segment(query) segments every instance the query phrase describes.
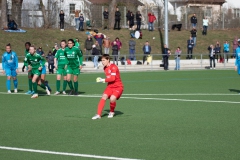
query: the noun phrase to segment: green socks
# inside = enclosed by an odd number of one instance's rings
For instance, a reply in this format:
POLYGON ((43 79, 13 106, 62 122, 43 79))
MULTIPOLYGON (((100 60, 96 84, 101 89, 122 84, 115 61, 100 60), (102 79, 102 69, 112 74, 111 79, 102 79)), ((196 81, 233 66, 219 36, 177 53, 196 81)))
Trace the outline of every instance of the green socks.
POLYGON ((42 82, 40 86, 40 87, 44 89, 45 91, 46 87, 42 82))
POLYGON ((56 88, 59 93, 60 91, 60 80, 56 80, 56 88))
POLYGON ((71 79, 70 81, 68 81, 69 88, 72 90, 74 89, 72 83, 71 79))
POLYGON ((33 87, 32 79, 28 79, 29 89, 29 91, 32 91, 33 89, 32 85, 33 87))
POLYGON ((34 92, 37 94, 37 83, 35 81, 33 84, 32 82, 34 92))
POLYGON ((77 81, 75 82, 74 83, 75 93, 78 93, 78 81, 77 81))
POLYGON ((63 91, 66 91, 67 83, 67 81, 65 79, 63 82, 63 91))

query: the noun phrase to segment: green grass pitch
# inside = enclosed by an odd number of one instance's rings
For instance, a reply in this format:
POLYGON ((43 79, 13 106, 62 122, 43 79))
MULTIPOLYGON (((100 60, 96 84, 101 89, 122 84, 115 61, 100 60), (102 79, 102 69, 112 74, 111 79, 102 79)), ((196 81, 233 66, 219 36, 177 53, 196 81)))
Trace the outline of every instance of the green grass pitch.
MULTIPOLYGON (((39 91, 42 96, 36 99, 31 99, 29 95, 23 95, 27 90, 27 75, 19 75, 19 94, 7 94, 5 85, 6 77, 0 75, 0 156, 2 160, 21 160, 26 159, 43 160, 54 160, 97 159, 93 156, 103 156, 98 158, 106 159, 110 157, 117 159, 144 159, 148 160, 169 159, 180 159, 184 160, 205 159, 213 160, 240 159, 240 154, 239 150, 240 146, 240 100, 239 96, 240 88, 240 78, 238 74, 231 70, 200 70, 198 71, 136 72, 120 73, 124 84, 124 91, 121 99, 117 101, 116 116, 111 119, 106 118, 109 110, 109 100, 105 106, 102 119, 98 120, 92 120, 91 118, 96 112, 98 102, 106 84, 99 84, 95 82, 96 77, 104 77, 104 73, 82 73, 79 77, 79 96, 45 96, 45 91, 38 87, 39 91), (41 153, 35 153, 35 150, 56 152, 61 153, 74 153, 79 156, 65 155, 60 155, 41 153), (21 151, 5 149, 1 148, 3 146, 15 148, 29 149, 26 151, 21 151), (85 157, 81 155, 89 155, 89 157, 85 157)), ((55 91, 55 75, 47 75, 47 78, 53 90, 52 95, 55 91)))

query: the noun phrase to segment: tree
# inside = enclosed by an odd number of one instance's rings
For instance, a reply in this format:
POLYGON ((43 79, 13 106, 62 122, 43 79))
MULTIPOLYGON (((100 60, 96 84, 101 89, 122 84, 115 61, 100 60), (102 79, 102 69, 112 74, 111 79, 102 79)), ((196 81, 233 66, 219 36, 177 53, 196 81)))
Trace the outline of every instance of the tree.
MULTIPOLYGON (((44 26, 43 27, 46 28, 46 29, 49 28, 49 21, 46 13, 46 10, 42 0, 40 0, 40 6, 42 11, 42 14, 43 14, 43 19, 44 19, 44 26)), ((49 2, 47 1, 47 2, 49 2)), ((47 4, 48 4, 48 3, 47 4)))
POLYGON ((115 18, 115 13, 117 5, 117 4, 116 0, 112 0, 112 1, 109 6, 110 9, 109 14, 109 25, 112 30, 114 28, 115 18))
POLYGON ((19 25, 17 26, 21 26, 21 12, 22 4, 23 0, 12 0, 12 15, 11 19, 15 20, 15 22, 19 25))
POLYGON ((7 28, 7 0, 2 0, 1 7, 1 22, 2 26, 0 27, 4 28, 7 28))

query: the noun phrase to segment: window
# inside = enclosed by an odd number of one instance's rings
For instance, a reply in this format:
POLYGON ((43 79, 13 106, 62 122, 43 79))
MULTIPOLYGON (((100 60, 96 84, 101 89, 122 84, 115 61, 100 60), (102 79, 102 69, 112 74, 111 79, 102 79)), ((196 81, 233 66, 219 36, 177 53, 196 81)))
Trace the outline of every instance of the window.
POLYGON ((207 7, 204 14, 205 17, 212 17, 212 7, 207 7))
POLYGON ((75 4, 70 4, 70 14, 74 14, 75 12, 75 4))
POLYGON ((235 18, 239 18, 240 16, 240 9, 234 9, 234 16, 235 18))

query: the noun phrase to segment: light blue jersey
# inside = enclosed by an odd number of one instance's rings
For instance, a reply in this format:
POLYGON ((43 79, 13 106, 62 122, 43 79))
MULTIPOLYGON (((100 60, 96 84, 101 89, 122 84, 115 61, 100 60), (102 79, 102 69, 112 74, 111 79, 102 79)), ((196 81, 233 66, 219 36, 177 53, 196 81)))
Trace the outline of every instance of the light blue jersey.
POLYGON ((3 70, 10 69, 14 69, 14 70, 18 69, 18 59, 17 54, 13 51, 9 52, 11 53, 4 52, 3 56, 2 57, 2 68, 3 70))
POLYGON ((237 68, 239 76, 240 74, 240 47, 239 45, 237 49, 236 47, 236 53, 235 66, 237 66, 238 70, 237 68))

